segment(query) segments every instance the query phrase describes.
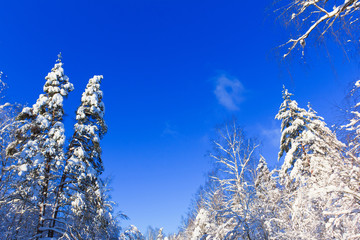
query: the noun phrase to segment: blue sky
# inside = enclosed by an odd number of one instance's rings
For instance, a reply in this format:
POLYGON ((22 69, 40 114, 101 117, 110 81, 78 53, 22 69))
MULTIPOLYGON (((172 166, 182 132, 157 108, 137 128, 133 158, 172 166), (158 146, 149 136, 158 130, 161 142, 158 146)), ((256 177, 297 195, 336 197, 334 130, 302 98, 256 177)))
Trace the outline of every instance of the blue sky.
POLYGON ((209 139, 215 126, 235 116, 251 136, 257 137, 263 141, 263 154, 273 167, 276 163, 277 146, 279 135, 279 124, 274 117, 282 100, 281 93, 283 83, 288 87, 303 108, 310 101, 319 114, 332 121, 336 121, 335 110, 344 95, 347 84, 359 78, 359 66, 356 60, 347 60, 342 51, 330 41, 327 46, 331 57, 329 58, 322 47, 306 49, 304 60, 297 54, 288 62, 283 63, 276 55, 285 51, 276 47, 287 41, 289 33, 275 20, 276 16, 271 10, 272 0, 257 1, 255 7, 253 1, 225 0, 191 0, 46 1, 2 1, 0 11, 0 69, 4 72, 9 88, 6 93, 6 100, 32 105, 42 91, 45 77, 55 62, 58 53, 62 51, 65 73, 76 88, 65 103, 67 115, 65 119, 67 131, 71 132, 75 110, 79 103, 81 94, 89 78, 96 74, 105 75, 102 86, 106 111, 106 121, 110 129, 102 142, 105 174, 112 177, 113 197, 120 209, 132 219, 121 223, 123 227, 132 223, 144 231, 148 225, 165 228, 165 232, 175 232, 180 224, 181 216, 185 214, 191 198, 205 178, 205 174, 211 167, 210 160, 205 155, 210 148, 209 139))

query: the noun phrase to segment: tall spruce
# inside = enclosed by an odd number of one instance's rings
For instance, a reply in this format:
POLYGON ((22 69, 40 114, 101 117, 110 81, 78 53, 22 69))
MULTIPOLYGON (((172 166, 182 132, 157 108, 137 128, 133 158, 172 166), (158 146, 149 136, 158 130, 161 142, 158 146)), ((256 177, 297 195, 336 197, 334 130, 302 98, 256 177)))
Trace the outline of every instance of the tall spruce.
POLYGON ((297 177, 296 175, 301 171, 306 164, 303 154, 304 152, 303 146, 300 141, 301 135, 306 129, 306 125, 308 120, 306 110, 299 107, 296 101, 290 99, 292 95, 284 86, 283 93, 283 98, 284 100, 280 107, 279 111, 275 118, 282 121, 281 125, 281 129, 280 150, 278 156, 279 161, 285 154, 284 162, 280 173, 283 178, 287 177, 287 173, 290 173, 292 179, 297 177), (299 165, 300 169, 296 168, 294 169, 295 163, 298 167, 299 165), (296 164, 296 160, 298 163, 296 164))
MULTIPOLYGON (((355 199, 343 192, 343 191, 350 182, 350 172, 351 166, 345 163, 343 156, 343 150, 345 145, 337 139, 336 134, 331 131, 326 125, 323 118, 319 116, 309 105, 307 114, 308 122, 305 130, 301 135, 301 143, 303 147, 307 162, 309 174, 301 187, 297 190, 292 204, 291 229, 288 234, 299 236, 303 239, 308 239, 312 238, 319 239, 348 239, 352 234, 345 234, 351 229, 343 230, 350 226, 347 221, 355 218, 347 214, 343 207, 355 199), (329 219, 341 222, 341 224, 332 225, 329 219), (337 212, 342 212, 341 216, 338 218, 337 212)), ((351 206, 355 209, 359 206, 356 204, 351 206)))
POLYGON ((112 215, 113 204, 109 199, 107 191, 107 187, 103 182, 100 176, 104 169, 101 157, 101 152, 100 141, 107 131, 107 127, 104 120, 105 107, 102 101, 103 94, 100 87, 102 76, 95 76, 90 79, 82 96, 80 105, 76 113, 76 123, 74 127, 74 133, 70 142, 66 156, 65 168, 56 195, 56 206, 53 213, 53 227, 60 223, 64 223, 70 232, 79 239, 96 239, 101 236, 104 239, 111 239, 118 234, 117 224, 115 219, 112 215), (68 211, 68 215, 64 216, 60 213, 68 211))
POLYGON ((16 119, 21 125, 16 132, 15 140, 7 147, 7 156, 16 160, 12 168, 20 177, 14 184, 18 185, 11 194, 12 201, 17 202, 30 217, 24 221, 24 216, 20 215, 14 223, 16 225, 21 225, 26 224, 27 233, 17 237, 22 238, 28 238, 33 237, 38 238, 45 237, 45 233, 48 229, 50 223, 49 219, 53 202, 51 202, 54 196, 54 187, 59 180, 59 173, 63 165, 64 157, 64 153, 63 149, 65 141, 63 118, 64 113, 63 106, 63 99, 73 90, 73 86, 69 81, 68 77, 64 73, 62 66, 61 58, 59 58, 49 74, 45 77, 46 81, 43 88, 44 92, 32 107, 25 107, 16 119), (39 217, 34 218, 35 214, 39 217))
POLYGON ((315 163, 313 159, 316 155, 317 159, 327 156, 332 156, 339 160, 339 155, 345 145, 336 138, 336 136, 326 125, 323 118, 317 115, 317 113, 308 104, 308 110, 299 107, 296 101, 289 99, 293 95, 284 88, 283 93, 283 98, 284 100, 280 107, 279 113, 276 115, 276 119, 282 120, 281 129, 281 135, 279 159, 285 154, 284 162, 280 173, 283 178, 289 172, 291 181, 294 179, 298 180, 306 178, 313 173, 318 164, 332 164, 327 161, 322 161, 315 163))
POLYGON ((296 102, 290 99, 290 95, 285 88, 283 94, 284 101, 276 118, 282 119, 282 130, 281 145, 279 157, 283 154, 286 153, 281 171, 281 178, 287 180, 283 191, 287 193, 287 202, 292 210, 291 215, 287 214, 279 214, 282 222, 290 222, 289 226, 283 225, 283 230, 276 233, 277 239, 288 238, 294 235, 298 236, 302 239, 310 239, 314 237, 317 239, 337 238, 345 235, 332 235, 333 231, 325 224, 327 220, 333 218, 334 206, 342 205, 343 193, 339 193, 341 186, 345 187, 344 183, 349 182, 342 156, 344 144, 339 141, 336 136, 326 125, 323 118, 318 115, 309 105, 307 110, 298 107, 296 102), (287 216, 291 216, 290 220, 287 216), (333 204, 336 202, 340 204, 333 204))

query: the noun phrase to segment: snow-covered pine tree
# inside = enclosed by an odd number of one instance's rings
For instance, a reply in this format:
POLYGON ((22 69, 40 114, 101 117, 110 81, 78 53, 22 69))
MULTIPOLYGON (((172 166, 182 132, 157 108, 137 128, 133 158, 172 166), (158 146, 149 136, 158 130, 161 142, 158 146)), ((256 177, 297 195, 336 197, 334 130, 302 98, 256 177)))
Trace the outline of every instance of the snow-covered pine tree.
MULTIPOLYGON (((307 178, 305 184, 296 190, 296 194, 294 200, 291 204, 292 205, 291 228, 290 234, 299 236, 302 239, 349 239, 350 235, 346 235, 335 233, 334 229, 340 230, 346 226, 346 224, 336 225, 328 224, 330 219, 335 219, 332 213, 339 212, 339 206, 342 210, 346 199, 350 200, 353 197, 346 196, 342 191, 349 182, 349 165, 344 162, 343 154, 344 144, 339 141, 336 136, 326 125, 322 117, 318 116, 316 112, 309 106, 307 113, 308 121, 306 129, 301 135, 301 142, 309 164, 308 169, 310 173, 307 178)), ((353 219, 353 217, 346 214, 346 212, 342 212, 341 219, 353 219)), ((343 231, 350 232, 350 229, 343 231)), ((352 230, 355 228, 349 226, 352 230)))
MULTIPOLYGON (((351 158, 356 159, 360 157, 360 102, 355 102, 355 106, 352 106, 352 112, 351 110, 352 117, 349 122, 349 123, 341 127, 346 129, 350 134, 348 135, 352 138, 349 139, 349 149, 347 153, 351 158)), ((360 84, 360 80, 356 81, 352 90, 349 95, 354 98, 358 97, 359 93, 360 84)), ((358 98, 353 100, 358 101, 358 98)))
MULTIPOLYGON (((274 232, 278 232, 280 228, 279 225, 284 225, 279 223, 279 216, 282 210, 286 209, 289 206, 284 206, 282 199, 284 193, 277 186, 277 182, 274 176, 276 171, 270 172, 265 158, 261 156, 258 164, 256 170, 255 185, 256 199, 255 197, 254 211, 256 216, 258 216, 260 222, 259 226, 263 231, 263 235, 265 239, 268 239, 270 235, 274 232)), ((284 195, 284 200, 286 197, 284 195)))
MULTIPOLYGON (((285 154, 284 162, 280 172, 280 177, 286 179, 288 175, 287 175, 290 171, 290 182, 294 180, 297 181, 301 180, 305 181, 308 176, 312 173, 317 165, 311 158, 315 155, 319 157, 325 156, 334 155, 336 159, 340 159, 339 154, 344 146, 340 141, 338 141, 335 135, 326 125, 323 118, 317 115, 317 113, 309 106, 307 111, 304 109, 299 107, 296 101, 289 99, 292 95, 284 86, 283 95, 284 102, 281 104, 279 112, 275 118, 282 121, 281 128, 282 135, 281 135, 279 159, 285 154)), ((331 164, 328 162, 324 161, 323 164, 331 164)))
MULTIPOLYGON (((317 115, 317 113, 308 105, 308 110, 303 109, 298 106, 296 101, 290 99, 291 94, 284 87, 283 96, 284 100, 276 117, 276 119, 282 120, 281 129, 282 132, 280 146, 279 159, 286 153, 281 171, 283 177, 289 170, 290 172, 291 179, 301 178, 302 176, 312 174, 316 168, 321 162, 316 163, 310 159, 315 156, 319 157, 332 156, 336 159, 341 159, 340 154, 345 145, 339 141, 336 136, 326 125, 323 118, 317 115)), ((332 164, 323 160, 322 164, 332 164)))
POLYGON ((273 184, 271 180, 272 180, 272 176, 270 171, 267 165, 267 163, 264 157, 262 156, 261 156, 258 164, 256 170, 257 175, 256 176, 255 183, 255 187, 261 192, 266 192, 268 188, 269 187, 272 187, 273 184), (267 185, 269 184, 263 184, 265 183, 269 183, 270 185, 270 186, 267 185))
MULTIPOLYGON (((311 161, 311 176, 302 190, 302 197, 297 203, 295 207, 299 209, 303 208, 308 208, 307 221, 304 221, 303 211, 298 211, 299 216, 299 220, 295 223, 300 229, 309 226, 318 231, 320 228, 324 229, 321 237, 325 239, 357 239, 360 235, 360 227, 359 223, 360 219, 359 211, 360 207, 359 203, 360 195, 357 194, 360 188, 360 168, 358 159, 359 149, 359 131, 360 133, 358 104, 356 104, 353 112, 354 118, 350 120, 349 124, 344 126, 347 130, 351 132, 352 139, 349 139, 349 145, 347 146, 346 157, 344 153, 346 146, 336 138, 336 136, 326 125, 322 118, 317 116, 315 111, 309 107, 308 113, 312 120, 308 125, 309 130, 306 139, 309 144, 308 150, 311 161), (320 220, 317 217, 322 216, 320 220), (315 207, 312 203, 316 203, 315 207), (319 213, 319 209, 323 210, 319 213)), ((360 85, 360 80, 355 85, 354 92, 360 85)))
POLYGON ((264 230, 264 234, 265 238, 268 238, 268 232, 270 227, 267 226, 266 222, 270 217, 267 215, 272 214, 277 215, 275 209, 269 210, 273 207, 269 200, 272 196, 272 192, 269 192, 276 188, 276 184, 273 180, 270 170, 268 168, 265 158, 261 156, 258 164, 256 169, 255 186, 256 197, 255 204, 255 210, 260 219, 260 224, 264 230))
POLYGON ((112 239, 118 235, 118 229, 116 219, 112 216, 113 208, 113 204, 109 199, 107 189, 100 176, 104 169, 101 157, 101 153, 100 140, 108 130, 104 120, 105 109, 102 100, 103 94, 100 87, 102 76, 95 76, 90 79, 82 96, 80 105, 76 113, 76 123, 74 127, 74 133, 69 145, 68 151, 66 155, 66 160, 65 169, 61 178, 56 197, 56 206, 53 213, 53 229, 57 224, 61 227, 66 227, 68 232, 72 232, 77 238, 88 239, 98 239, 100 236, 104 239, 112 239), (59 214, 67 211, 67 215, 59 214))
POLYGON ((350 93, 350 99, 353 104, 351 113, 352 117, 349 121, 349 123, 341 127, 347 131, 347 140, 346 138, 347 146, 346 157, 344 157, 345 164, 344 165, 342 171, 338 173, 338 177, 332 176, 336 179, 342 179, 341 188, 331 187, 336 191, 344 194, 336 206, 339 207, 327 212, 327 214, 332 215, 327 225, 333 233, 336 233, 338 237, 349 238, 355 236, 360 238, 360 216, 359 212, 360 206, 359 202, 360 200, 360 195, 356 194, 360 191, 360 103, 359 99, 360 95, 360 80, 357 80, 354 85, 350 93))
POLYGON ((138 228, 135 226, 131 225, 122 233, 121 234, 119 239, 122 240, 145 240, 145 238, 138 228))
POLYGON ((77 122, 74 127, 75 131, 69 149, 69 157, 71 153, 68 166, 76 165, 81 172, 80 177, 80 182, 88 178, 95 179, 102 173, 104 169, 101 157, 100 139, 107 133, 107 127, 104 120, 105 109, 103 101, 102 103, 103 94, 100 88, 101 81, 104 77, 100 75, 97 75, 90 79, 82 96, 80 105, 76 113, 76 120, 77 122))
POLYGON ((343 165, 343 159, 342 154, 345 148, 345 144, 338 140, 335 133, 330 130, 327 126, 324 120, 321 116, 318 116, 316 111, 311 108, 310 104, 308 104, 308 112, 307 110, 308 123, 306 126, 306 130, 302 135, 302 145, 303 145, 309 160, 309 169, 312 177, 316 177, 317 173, 323 176, 332 174, 335 170, 335 167, 339 167, 343 165))
POLYGON ((291 221, 292 209, 292 203, 296 194, 291 188, 280 187, 278 183, 278 178, 279 170, 275 169, 270 172, 265 159, 261 157, 257 166, 255 182, 255 189, 256 193, 255 202, 253 207, 254 215, 258 216, 259 228, 261 229, 263 234, 262 239, 280 239, 284 240, 293 238, 291 221))
POLYGON ((69 81, 68 77, 64 73, 60 57, 51 72, 45 77, 46 81, 43 89, 45 93, 40 95, 36 103, 31 108, 26 106, 18 116, 17 120, 21 125, 16 132, 15 140, 7 147, 7 156, 15 160, 16 163, 11 167, 19 176, 18 182, 14 183, 16 187, 9 198, 15 204, 22 207, 23 213, 18 215, 14 220, 14 226, 22 232, 10 233, 21 239, 25 239, 33 237, 38 238, 45 237, 45 233, 48 228, 50 215, 53 204, 50 200, 54 198, 54 186, 59 179, 59 171, 63 165, 64 155, 63 148, 65 141, 63 119, 64 112, 63 107, 63 99, 73 90, 73 86, 69 81))
POLYGON ((224 189, 213 179, 215 175, 211 173, 208 180, 206 182, 198 191, 195 198, 193 200, 193 205, 190 212, 188 213, 188 217, 182 232, 177 236, 180 239, 223 239, 228 232, 232 230, 232 227, 228 228, 226 223, 222 217, 223 212, 228 209, 228 201, 224 193, 224 189))
POLYGON ((156 240, 164 240, 163 229, 164 228, 160 228, 157 236, 156 240))
POLYGON ((308 122, 307 111, 299 107, 296 101, 290 99, 293 94, 288 92, 288 90, 283 87, 283 98, 284 100, 280 107, 279 111, 275 118, 282 121, 281 126, 281 131, 280 150, 278 156, 279 161, 284 154, 285 154, 284 162, 281 169, 280 174, 280 178, 286 179, 289 172, 291 180, 295 179, 300 177, 308 172, 306 168, 308 163, 304 154, 304 147, 300 141, 301 135, 306 129, 306 125, 308 122), (295 163, 297 167, 295 169, 295 163))
MULTIPOLYGON (((342 153, 345 145, 339 141, 336 136, 326 125, 323 119, 309 106, 308 112, 299 108, 295 101, 291 101, 285 89, 284 100, 279 113, 276 117, 282 120, 282 132, 280 158, 282 153, 286 152, 284 164, 281 170, 282 177, 287 176, 287 170, 291 170, 289 183, 293 183, 294 178, 298 184, 292 185, 296 187, 289 191, 289 203, 291 207, 291 220, 284 214, 282 221, 292 223, 289 227, 278 234, 277 239, 287 238, 291 236, 297 236, 301 239, 346 239, 352 235, 343 235, 349 230, 342 230, 346 225, 344 219, 355 219, 345 211, 338 211, 345 205, 350 206, 350 202, 354 202, 356 197, 351 194, 346 193, 342 189, 350 189, 349 164, 345 164, 342 153), (329 224, 329 218, 333 221, 338 220, 337 224, 329 224), (342 216, 338 219, 335 212, 342 212, 342 216), (345 200, 348 204, 343 204, 345 200)), ((355 209, 359 206, 354 204, 351 209, 355 209)))
POLYGON ((205 208, 200 208, 194 221, 194 227, 193 231, 189 234, 188 238, 192 240, 205 239, 209 239, 212 237, 209 233, 213 231, 212 227, 216 227, 215 226, 211 224, 215 219, 209 210, 205 208))

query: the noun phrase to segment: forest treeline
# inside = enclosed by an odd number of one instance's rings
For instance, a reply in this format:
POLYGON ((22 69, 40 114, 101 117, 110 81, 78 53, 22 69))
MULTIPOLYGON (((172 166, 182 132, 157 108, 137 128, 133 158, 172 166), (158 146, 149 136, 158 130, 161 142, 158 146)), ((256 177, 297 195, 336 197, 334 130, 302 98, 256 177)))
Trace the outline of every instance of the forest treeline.
MULTIPOLYGON (((215 166, 193 200, 190 209, 177 233, 166 235, 162 229, 149 228, 146 233, 141 233, 134 225, 122 230, 120 220, 127 217, 114 211, 115 202, 111 201, 108 181, 102 174, 104 170, 101 154, 101 140, 108 130, 104 118, 105 110, 100 87, 102 76, 98 74, 89 80, 74 117, 75 121, 73 135, 65 136, 63 101, 75 88, 64 73, 63 64, 60 57, 46 77, 43 92, 32 106, 7 103, 0 104, 0 239, 8 240, 23 239, 66 239, 179 240, 225 240, 292 239, 296 240, 323 239, 360 239, 360 105, 359 96, 360 80, 355 82, 349 94, 352 104, 343 123, 330 129, 325 122, 310 105, 305 108, 299 106, 287 89, 283 89, 283 101, 276 117, 281 123, 281 136, 278 158, 282 167, 269 169, 267 161, 261 154, 258 143, 245 135, 238 123, 231 122, 219 130, 210 155, 215 166)), ((329 35, 346 44, 359 45, 358 27, 360 0, 329 1, 325 0, 304 0, 288 1, 274 1, 281 6, 273 12, 285 20, 285 25, 294 25, 297 33, 281 46, 286 48, 282 58, 288 58, 289 54, 300 49, 303 56, 305 48, 329 35)), ((0 91, 6 87, 1 80, 0 91)))
POLYGON ((349 120, 332 130, 309 104, 306 109, 299 106, 287 89, 283 88, 283 101, 275 118, 281 121, 281 137, 278 158, 282 164, 280 168, 269 169, 265 158, 261 156, 258 143, 245 135, 242 129, 236 121, 231 122, 218 130, 210 156, 216 164, 207 181, 197 194, 179 232, 166 236, 161 229, 149 228, 147 234, 143 234, 134 225, 122 230, 119 221, 124 215, 114 213, 114 203, 110 199, 108 182, 101 176, 104 170, 101 154, 100 141, 107 131, 104 116, 105 110, 100 87, 102 76, 98 74, 89 80, 76 113, 73 134, 66 139, 63 121, 64 112, 63 101, 74 88, 64 73, 63 62, 60 58, 46 77, 43 92, 31 107, 7 103, 0 106, 0 225, 1 239, 113 239, 134 240, 138 239, 161 240, 188 239, 192 240, 243 239, 360 239, 360 105, 358 101, 360 80, 355 83, 349 94, 353 106, 348 112, 349 120), (342 138, 338 137, 340 130, 342 138))
POLYGON ((225 240, 292 239, 296 240, 323 239, 360 239, 360 104, 359 100, 360 80, 355 83, 347 97, 347 103, 353 103, 349 110, 345 110, 341 124, 330 129, 325 122, 309 104, 306 109, 300 107, 286 88, 283 89, 283 101, 275 118, 281 122, 281 136, 278 157, 281 167, 270 170, 266 160, 259 151, 260 146, 256 141, 246 137, 243 130, 235 120, 218 129, 217 136, 213 142, 214 148, 210 154, 215 167, 210 173, 206 182, 197 193, 178 233, 165 237, 161 234, 150 234, 142 235, 136 227, 132 226, 127 230, 131 239, 151 239, 225 240))
POLYGON ((243 131, 236 122, 228 124, 218 132, 219 139, 214 141, 215 148, 210 155, 217 165, 206 184, 200 190, 179 234, 174 239, 208 240, 223 239, 229 240, 240 239, 353 239, 360 239, 360 157, 360 105, 358 101, 360 81, 357 81, 349 94, 348 102, 353 102, 351 110, 347 111, 348 120, 344 117, 342 125, 333 127, 338 131, 331 130, 325 122, 309 104, 307 109, 301 108, 284 86, 283 101, 275 118, 281 121, 281 135, 278 159, 281 163, 281 168, 269 169, 266 161, 257 150, 259 146, 256 142, 245 137, 243 131), (341 139, 336 135, 341 135, 341 139))

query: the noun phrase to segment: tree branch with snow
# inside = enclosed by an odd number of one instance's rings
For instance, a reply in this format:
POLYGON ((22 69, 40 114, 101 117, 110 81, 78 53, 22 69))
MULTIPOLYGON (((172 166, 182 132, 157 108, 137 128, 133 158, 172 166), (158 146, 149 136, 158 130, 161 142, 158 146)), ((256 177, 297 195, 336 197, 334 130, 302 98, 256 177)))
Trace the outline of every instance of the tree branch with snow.
POLYGON ((299 45, 305 49, 306 41, 310 35, 313 35, 316 29, 320 31, 320 36, 323 37, 332 29, 336 26, 340 28, 348 28, 359 20, 360 0, 345 0, 339 5, 338 1, 320 0, 292 0, 286 7, 280 8, 285 13, 290 14, 290 20, 286 23, 293 24, 298 20, 301 25, 305 24, 307 26, 304 31, 301 27, 297 29, 301 34, 297 37, 289 39, 286 43, 280 46, 289 46, 287 52, 282 56, 285 58, 299 45))

